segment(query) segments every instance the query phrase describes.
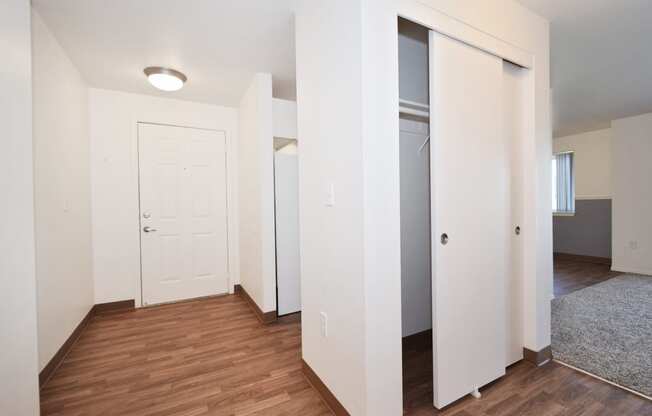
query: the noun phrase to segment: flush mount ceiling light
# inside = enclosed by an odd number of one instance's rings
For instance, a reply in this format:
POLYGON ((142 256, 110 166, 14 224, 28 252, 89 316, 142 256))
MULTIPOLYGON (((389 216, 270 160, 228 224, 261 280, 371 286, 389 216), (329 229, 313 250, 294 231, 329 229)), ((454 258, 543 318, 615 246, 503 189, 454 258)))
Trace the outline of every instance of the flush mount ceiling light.
POLYGON ((150 83, 157 88, 164 91, 175 91, 181 89, 188 78, 182 73, 173 69, 161 67, 146 67, 144 72, 147 76, 150 83))

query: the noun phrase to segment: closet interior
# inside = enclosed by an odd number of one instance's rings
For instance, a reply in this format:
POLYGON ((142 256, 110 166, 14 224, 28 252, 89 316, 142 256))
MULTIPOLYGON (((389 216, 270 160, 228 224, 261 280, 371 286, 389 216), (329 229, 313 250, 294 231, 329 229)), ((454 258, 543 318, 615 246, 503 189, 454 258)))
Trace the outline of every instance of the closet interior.
POLYGON ((493 54, 399 17, 398 23, 401 222, 401 268, 404 407, 408 409, 428 402, 440 409, 470 394, 480 399, 482 387, 504 375, 506 367, 523 358, 523 293, 522 280, 523 258, 522 239, 527 232, 521 223, 523 210, 523 137, 527 123, 524 111, 528 88, 528 70, 493 54))

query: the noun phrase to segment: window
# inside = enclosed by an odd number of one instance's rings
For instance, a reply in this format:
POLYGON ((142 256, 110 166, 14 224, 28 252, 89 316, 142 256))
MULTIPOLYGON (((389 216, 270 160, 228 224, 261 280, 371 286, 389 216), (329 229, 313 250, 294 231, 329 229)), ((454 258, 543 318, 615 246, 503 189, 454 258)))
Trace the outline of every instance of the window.
POLYGON ((552 186, 553 194, 552 205, 553 213, 560 214, 573 214, 575 210, 574 160, 574 156, 573 152, 565 152, 554 155, 552 162, 552 186))

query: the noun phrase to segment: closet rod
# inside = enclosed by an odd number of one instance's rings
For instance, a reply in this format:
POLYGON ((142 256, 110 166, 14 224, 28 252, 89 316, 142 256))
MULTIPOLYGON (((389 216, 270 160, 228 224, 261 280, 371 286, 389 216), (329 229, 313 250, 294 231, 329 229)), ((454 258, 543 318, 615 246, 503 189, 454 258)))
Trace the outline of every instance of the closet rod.
POLYGON ((429 118, 429 112, 418 110, 413 109, 401 106, 400 108, 399 106, 399 113, 402 114, 410 115, 418 117, 429 118))
POLYGON ((430 105, 417 102, 399 98, 399 105, 405 107, 413 107, 417 109, 429 110, 429 106, 430 105))
POLYGON ((399 114, 409 115, 421 118, 429 118, 429 106, 425 104, 420 103, 403 99, 399 99, 399 114))

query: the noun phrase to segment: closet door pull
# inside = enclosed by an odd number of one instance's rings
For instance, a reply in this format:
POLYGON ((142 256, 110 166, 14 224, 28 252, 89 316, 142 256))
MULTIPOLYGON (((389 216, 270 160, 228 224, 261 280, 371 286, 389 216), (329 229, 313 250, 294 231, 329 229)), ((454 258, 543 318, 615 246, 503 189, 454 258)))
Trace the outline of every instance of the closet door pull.
POLYGON ((441 236, 441 243, 442 245, 446 245, 448 243, 449 239, 448 235, 445 233, 444 232, 441 236))

